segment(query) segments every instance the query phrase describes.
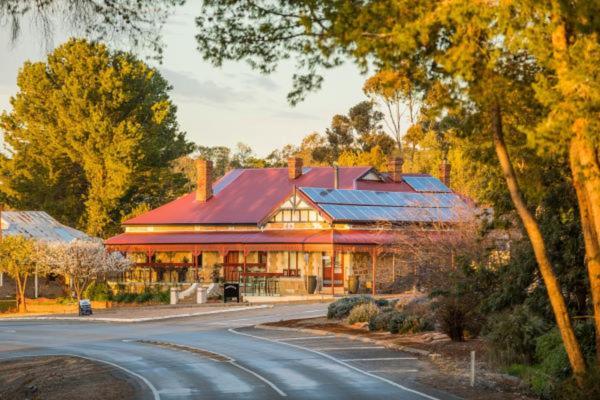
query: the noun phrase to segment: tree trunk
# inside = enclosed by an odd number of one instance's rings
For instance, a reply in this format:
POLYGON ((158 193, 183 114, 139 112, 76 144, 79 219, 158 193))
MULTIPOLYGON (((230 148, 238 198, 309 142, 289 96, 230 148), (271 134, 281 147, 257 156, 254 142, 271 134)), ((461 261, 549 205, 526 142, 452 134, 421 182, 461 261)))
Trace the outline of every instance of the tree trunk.
POLYGON ((538 224, 534 217, 527 207, 520 190, 504 139, 502 120, 502 112, 500 104, 497 100, 494 109, 493 133, 494 145, 508 188, 512 201, 525 229, 532 246, 537 263, 547 290, 549 298, 571 367, 575 376, 579 383, 586 370, 585 361, 573 329, 564 298, 562 294, 558 280, 555 274, 546 249, 545 243, 538 224))
POLYGON ((19 313, 23 313, 27 312, 25 297, 25 292, 28 274, 21 276, 20 274, 16 274, 15 279, 17 286, 17 305, 19 313))
MULTIPOLYGON (((594 204, 588 190, 586 190, 586 183, 591 180, 586 179, 589 175, 585 168, 590 168, 589 161, 589 152, 586 156, 586 146, 585 139, 578 133, 571 142, 569 155, 574 187, 575 187, 578 199, 582 230, 584 239, 586 254, 586 260, 589 278, 594 315, 596 348, 597 363, 600 365, 600 239, 599 233, 595 228, 593 218, 593 208, 594 204)), ((599 186, 596 190, 600 190, 599 186)))
MULTIPOLYGON (((570 145, 569 154, 574 184, 577 193, 586 251, 586 258, 592 297, 596 335, 596 350, 597 360, 600 365, 600 222, 600 158, 599 149, 595 146, 587 135, 588 121, 584 118, 577 118, 572 126, 573 137, 570 145)), ((570 42, 567 24, 563 16, 562 2, 555 0, 552 3, 552 21, 554 25, 551 41, 556 73, 558 80, 569 82, 572 65, 569 53, 570 42)), ((563 94, 567 100, 573 94, 563 91, 563 94)), ((569 89, 573 83, 569 83, 569 89)))

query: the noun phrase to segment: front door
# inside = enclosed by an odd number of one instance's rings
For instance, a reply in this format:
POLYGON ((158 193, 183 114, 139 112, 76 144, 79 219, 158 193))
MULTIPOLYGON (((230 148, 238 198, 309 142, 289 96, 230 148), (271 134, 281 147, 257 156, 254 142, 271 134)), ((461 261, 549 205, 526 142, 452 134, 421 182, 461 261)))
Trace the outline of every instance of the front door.
POLYGON ((343 258, 341 253, 336 253, 334 266, 332 269, 332 263, 331 256, 327 253, 323 253, 322 258, 323 285, 324 289, 332 286, 331 280, 333 271, 333 286, 338 287, 343 287, 343 258))

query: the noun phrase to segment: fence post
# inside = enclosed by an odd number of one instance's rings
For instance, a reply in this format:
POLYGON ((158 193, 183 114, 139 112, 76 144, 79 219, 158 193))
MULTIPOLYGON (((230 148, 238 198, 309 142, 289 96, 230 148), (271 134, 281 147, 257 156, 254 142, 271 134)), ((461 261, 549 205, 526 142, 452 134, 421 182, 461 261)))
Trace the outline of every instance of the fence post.
POLYGON ((475 351, 471 351, 470 356, 470 386, 473 387, 474 387, 475 383, 475 351))

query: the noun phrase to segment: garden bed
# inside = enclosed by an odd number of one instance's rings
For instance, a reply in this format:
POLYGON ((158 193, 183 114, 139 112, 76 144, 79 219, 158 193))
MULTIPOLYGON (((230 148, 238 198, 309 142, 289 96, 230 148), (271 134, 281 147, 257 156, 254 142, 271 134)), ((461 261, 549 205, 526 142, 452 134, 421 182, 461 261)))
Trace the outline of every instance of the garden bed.
POLYGON ((134 399, 143 398, 146 390, 137 380, 120 370, 109 365, 81 358, 68 356, 43 356, 22 358, 0 362, 0 399, 84 399, 88 400, 113 399, 134 399))
POLYGON ((516 378, 501 373, 490 367, 485 360, 486 348, 485 342, 479 338, 462 342, 452 342, 446 335, 435 332, 428 332, 409 334, 392 334, 388 332, 370 332, 367 327, 360 324, 349 325, 343 320, 334 320, 323 317, 289 320, 262 324, 266 326, 317 330, 330 333, 350 335, 363 339, 373 340, 381 344, 385 342, 386 346, 421 350, 430 354, 429 358, 435 368, 433 373, 429 372, 421 374, 418 378, 419 382, 457 395, 467 399, 487 400, 514 399, 531 400, 526 387, 516 378), (471 351, 476 351, 477 357, 477 384, 473 389, 469 385, 469 359, 471 351))

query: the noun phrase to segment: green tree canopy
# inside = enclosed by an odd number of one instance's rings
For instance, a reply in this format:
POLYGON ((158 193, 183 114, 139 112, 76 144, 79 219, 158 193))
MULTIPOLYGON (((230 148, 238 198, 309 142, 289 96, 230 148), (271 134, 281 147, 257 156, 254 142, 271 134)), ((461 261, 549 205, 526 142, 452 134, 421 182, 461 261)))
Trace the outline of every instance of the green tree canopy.
POLYGON ((0 173, 3 183, 0 188, 11 206, 20 209, 44 209, 66 223, 84 228, 90 234, 104 236, 115 232, 121 215, 128 214, 139 202, 156 206, 181 193, 186 178, 171 171, 170 163, 192 149, 177 125, 175 108, 168 96, 169 85, 157 71, 128 53, 111 51, 103 44, 72 39, 50 53, 46 62, 26 62, 18 75, 19 92, 11 98, 12 111, 1 114, 0 123, 8 153, 0 157, 0 173))
MULTIPOLYGON (((371 65, 381 70, 401 70, 403 76, 411 76, 412 90, 422 94, 427 106, 423 113, 433 120, 449 116, 462 121, 465 136, 472 143, 489 146, 494 150, 511 199, 532 245, 573 370, 579 379, 585 371, 585 362, 574 334, 562 293, 552 266, 542 232, 533 212, 535 203, 523 196, 519 159, 528 159, 531 151, 544 152, 549 148, 558 155, 568 155, 582 222, 595 318, 598 362, 600 358, 600 140, 598 124, 600 70, 597 62, 600 51, 600 3, 596 1, 545 1, 523 0, 489 2, 466 0, 444 1, 406 0, 354 1, 291 1, 277 2, 246 0, 215 1, 206 0, 203 15, 197 18, 199 48, 203 56, 217 65, 229 60, 245 59, 262 71, 271 72, 281 60, 295 57, 301 72, 294 76, 294 86, 289 96, 291 103, 299 101, 306 91, 319 88, 322 82, 318 69, 334 67, 349 57, 365 70, 371 65)), ((553 168, 564 166, 558 161, 553 168)))

